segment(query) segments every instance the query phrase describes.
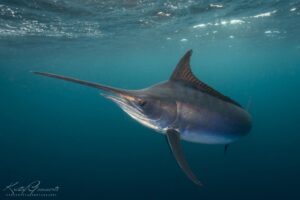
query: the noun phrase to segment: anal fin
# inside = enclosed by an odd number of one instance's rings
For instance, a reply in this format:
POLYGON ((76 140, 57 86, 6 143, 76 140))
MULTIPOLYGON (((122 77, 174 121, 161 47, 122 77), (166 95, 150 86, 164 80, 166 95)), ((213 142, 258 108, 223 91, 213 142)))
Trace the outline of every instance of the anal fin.
POLYGON ((226 144, 224 147, 224 155, 226 155, 229 145, 230 144, 226 144))
POLYGON ((180 135, 176 130, 170 129, 167 132, 167 139, 172 152, 178 164, 183 171, 189 179, 199 186, 203 186, 201 182, 192 171, 190 167, 186 160, 180 143, 180 135))

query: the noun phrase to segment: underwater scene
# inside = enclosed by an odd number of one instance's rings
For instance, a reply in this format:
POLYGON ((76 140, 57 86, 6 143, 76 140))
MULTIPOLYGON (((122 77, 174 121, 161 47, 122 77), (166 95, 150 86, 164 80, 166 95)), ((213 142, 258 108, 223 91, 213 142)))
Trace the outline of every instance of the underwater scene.
POLYGON ((0 199, 129 199, 133 200, 150 199, 234 199, 281 199, 300 200, 300 91, 300 0, 294 0, 76 0, 0 0, 0 192, 0 199))

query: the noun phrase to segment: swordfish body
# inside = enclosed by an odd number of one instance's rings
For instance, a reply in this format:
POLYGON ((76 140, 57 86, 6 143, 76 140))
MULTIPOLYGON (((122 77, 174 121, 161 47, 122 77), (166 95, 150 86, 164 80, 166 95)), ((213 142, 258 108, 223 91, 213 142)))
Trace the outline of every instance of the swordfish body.
POLYGON ((226 150, 228 145, 248 134, 252 126, 250 114, 239 105, 238 103, 209 86, 195 77, 191 70, 190 61, 192 50, 189 50, 180 60, 170 78, 166 81, 149 87, 144 89, 134 90, 121 89, 64 76, 45 72, 32 72, 36 74, 64 80, 96 88, 105 92, 102 95, 114 102, 131 117, 145 126, 165 135, 171 150, 178 164, 189 179, 199 186, 203 185, 192 171, 186 160, 181 147, 180 140, 184 140, 197 143, 216 144, 224 144, 226 150))

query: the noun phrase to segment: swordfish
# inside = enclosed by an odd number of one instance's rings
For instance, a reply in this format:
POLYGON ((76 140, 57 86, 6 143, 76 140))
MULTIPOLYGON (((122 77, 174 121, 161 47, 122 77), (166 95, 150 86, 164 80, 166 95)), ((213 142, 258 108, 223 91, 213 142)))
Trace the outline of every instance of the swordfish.
POLYGON ((252 125, 250 114, 239 104, 235 101, 219 92, 198 79, 196 77, 191 70, 190 61, 192 50, 188 50, 178 63, 169 80, 140 90, 134 90, 122 89, 60 75, 44 72, 32 72, 35 74, 64 80, 98 89, 105 92, 102 95, 115 103, 132 118, 143 125, 152 129, 162 134, 166 137, 170 148, 179 166, 190 180, 202 187, 202 183, 192 171, 185 157, 182 149, 180 140, 198 143, 211 144, 221 144, 225 145, 225 151, 230 143, 234 142, 239 139, 248 134, 252 125))

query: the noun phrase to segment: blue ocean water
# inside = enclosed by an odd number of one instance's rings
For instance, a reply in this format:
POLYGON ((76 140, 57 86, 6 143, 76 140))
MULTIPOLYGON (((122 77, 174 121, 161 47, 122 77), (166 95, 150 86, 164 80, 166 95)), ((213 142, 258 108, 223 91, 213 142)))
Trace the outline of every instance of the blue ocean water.
POLYGON ((40 188, 59 187, 55 199, 285 199, 300 199, 299 186, 300 170, 300 116, 299 95, 300 75, 300 0, 260 0, 241 1, 233 0, 215 1, 211 0, 167 1, 139 0, 0 0, 0 157, 2 161, 0 167, 0 199, 11 199, 9 190, 5 189, 9 184, 17 182, 19 187, 27 185, 35 181, 41 181, 40 188), (99 91, 74 84, 33 75, 30 71, 45 71, 72 76, 121 88, 139 89, 168 79, 179 59, 189 49, 193 49, 192 68, 197 77, 249 109, 253 119, 253 129, 248 136, 230 146, 225 157, 222 145, 206 145, 182 142, 189 164, 205 186, 201 189, 187 179, 175 162, 164 137, 132 120, 115 105, 99 95, 99 91))

